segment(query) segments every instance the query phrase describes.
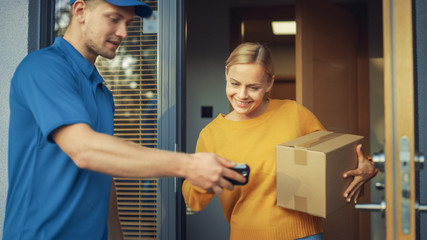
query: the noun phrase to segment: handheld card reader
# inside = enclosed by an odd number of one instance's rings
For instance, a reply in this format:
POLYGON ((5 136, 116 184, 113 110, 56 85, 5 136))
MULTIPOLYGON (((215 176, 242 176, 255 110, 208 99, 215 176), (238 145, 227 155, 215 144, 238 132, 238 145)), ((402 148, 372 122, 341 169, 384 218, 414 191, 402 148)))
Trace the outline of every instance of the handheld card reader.
POLYGON ((231 169, 242 175, 242 176, 246 178, 246 180, 244 183, 233 180, 226 177, 224 177, 234 185, 244 185, 248 183, 249 179, 250 168, 249 167, 247 164, 239 163, 237 165, 232 168, 231 169))

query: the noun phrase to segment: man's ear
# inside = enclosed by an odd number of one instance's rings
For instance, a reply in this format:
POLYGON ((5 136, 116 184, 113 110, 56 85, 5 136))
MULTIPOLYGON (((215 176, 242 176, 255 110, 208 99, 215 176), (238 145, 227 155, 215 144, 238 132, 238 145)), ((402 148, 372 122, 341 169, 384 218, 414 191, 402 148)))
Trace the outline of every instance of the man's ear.
POLYGON ((85 13, 87 9, 87 3, 83 0, 78 0, 71 6, 71 10, 69 11, 72 11, 73 17, 74 18, 79 22, 82 23, 85 21, 85 13))

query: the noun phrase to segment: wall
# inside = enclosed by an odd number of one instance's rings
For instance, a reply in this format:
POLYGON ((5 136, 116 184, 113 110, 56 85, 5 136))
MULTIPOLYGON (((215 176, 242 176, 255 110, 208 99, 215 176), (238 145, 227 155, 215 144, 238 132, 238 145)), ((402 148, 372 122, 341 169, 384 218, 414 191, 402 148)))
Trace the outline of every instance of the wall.
POLYGON ((29 0, 16 0, 12 1, 0 1, 0 31, 2 34, 2 44, 0 44, 0 101, 0 187, 0 236, 2 236, 3 228, 4 214, 7 190, 7 157, 8 135, 9 113, 9 92, 10 80, 16 67, 20 61, 27 53, 28 21, 28 4, 29 0))

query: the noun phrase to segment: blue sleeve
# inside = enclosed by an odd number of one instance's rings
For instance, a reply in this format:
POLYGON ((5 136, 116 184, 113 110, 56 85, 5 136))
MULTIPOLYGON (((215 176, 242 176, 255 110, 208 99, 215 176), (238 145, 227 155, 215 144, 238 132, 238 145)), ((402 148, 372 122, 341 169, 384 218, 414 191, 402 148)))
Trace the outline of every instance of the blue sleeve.
POLYGON ((65 60, 48 54, 38 54, 36 55, 29 55, 21 64, 15 74, 13 84, 24 103, 32 113, 44 137, 51 141, 50 137, 50 133, 57 128, 61 126, 77 123, 86 123, 91 125, 90 118, 85 106, 84 100, 79 92, 80 86, 77 80, 78 74, 65 60))

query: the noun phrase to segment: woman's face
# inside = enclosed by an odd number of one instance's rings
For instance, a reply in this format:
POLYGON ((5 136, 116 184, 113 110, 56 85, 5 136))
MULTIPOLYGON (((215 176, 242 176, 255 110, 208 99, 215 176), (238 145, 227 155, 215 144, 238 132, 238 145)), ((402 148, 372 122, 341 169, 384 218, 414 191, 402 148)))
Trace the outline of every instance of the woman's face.
POLYGON ((260 65, 256 63, 251 64, 240 64, 232 65, 228 70, 228 74, 226 71, 226 95, 234 110, 234 114, 241 120, 245 120, 257 117, 264 112, 267 103, 263 103, 263 98, 266 92, 270 91, 273 84, 273 80, 267 81, 264 68, 260 65))

